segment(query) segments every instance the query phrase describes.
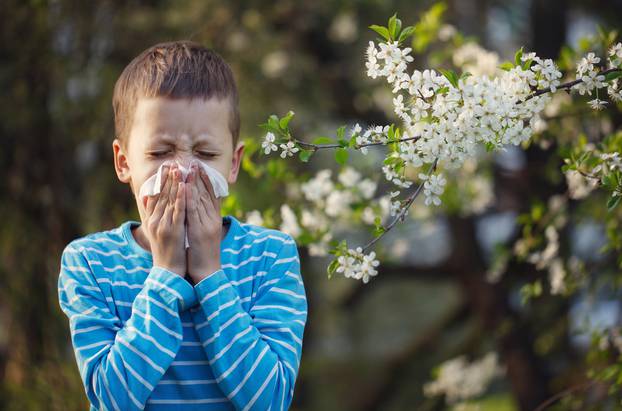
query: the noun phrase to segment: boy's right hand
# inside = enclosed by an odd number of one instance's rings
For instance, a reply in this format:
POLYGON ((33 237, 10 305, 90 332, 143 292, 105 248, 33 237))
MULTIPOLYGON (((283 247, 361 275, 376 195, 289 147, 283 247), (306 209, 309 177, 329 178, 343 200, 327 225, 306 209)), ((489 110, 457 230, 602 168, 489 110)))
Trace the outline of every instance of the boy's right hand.
POLYGON ((145 225, 145 232, 150 242, 151 251, 153 256, 153 265, 164 268, 184 277, 186 273, 186 256, 184 240, 185 230, 185 214, 186 210, 185 197, 185 184, 181 178, 181 172, 176 165, 163 167, 161 193, 156 196, 148 196, 146 204, 147 221, 145 225))

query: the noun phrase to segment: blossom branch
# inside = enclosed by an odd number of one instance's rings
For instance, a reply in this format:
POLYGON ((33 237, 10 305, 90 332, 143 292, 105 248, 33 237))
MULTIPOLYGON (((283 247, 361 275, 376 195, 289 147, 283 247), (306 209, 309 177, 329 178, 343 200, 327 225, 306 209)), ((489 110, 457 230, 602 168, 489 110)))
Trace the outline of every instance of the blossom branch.
MULTIPOLYGON (((293 141, 298 144, 304 147, 314 150, 330 148, 339 148, 343 146, 337 144, 316 144, 305 142, 301 140, 292 137, 293 141)), ((392 143, 396 143, 408 141, 413 141, 418 139, 421 137, 417 136, 415 137, 411 137, 393 140, 392 141, 382 142, 381 141, 364 143, 355 145, 354 148, 357 149, 364 147, 382 145, 386 145, 392 143)))
MULTIPOLYGON (((422 189, 424 185, 424 180, 418 186, 414 192, 406 199, 406 202, 399 212, 387 227, 383 227, 383 232, 378 236, 373 239, 368 243, 361 248, 365 251, 375 244, 381 238, 395 226, 398 221, 403 221, 404 218, 408 210, 412 204, 418 196, 422 189)), ((438 159, 436 159, 430 167, 427 174, 428 176, 435 170, 437 165, 438 159)))
POLYGON ((557 401, 575 392, 575 391, 579 391, 587 389, 599 382, 594 380, 574 385, 568 388, 551 397, 539 405, 534 411, 542 411, 557 401))
MULTIPOLYGON (((584 79, 575 79, 577 80, 570 81, 566 83, 560 84, 556 89, 569 89, 578 84, 584 83, 584 79)), ((534 91, 534 93, 528 96, 524 101, 530 100, 530 99, 535 97, 552 91, 550 87, 545 88, 534 91)), ((598 75, 606 75, 610 73, 622 71, 622 68, 610 68, 599 72, 598 75)))

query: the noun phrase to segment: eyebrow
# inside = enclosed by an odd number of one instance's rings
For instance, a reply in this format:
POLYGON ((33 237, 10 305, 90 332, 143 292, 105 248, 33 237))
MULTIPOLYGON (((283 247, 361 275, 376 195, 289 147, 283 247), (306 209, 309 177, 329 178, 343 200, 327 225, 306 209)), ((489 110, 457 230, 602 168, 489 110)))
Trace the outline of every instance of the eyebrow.
MULTIPOLYGON (((150 145, 161 143, 170 144, 175 144, 176 138, 169 133, 165 132, 156 132, 153 139, 151 140, 150 145)), ((194 145, 202 145, 207 144, 218 147, 217 139, 212 138, 211 134, 205 133, 201 133, 197 135, 197 140, 194 145)))

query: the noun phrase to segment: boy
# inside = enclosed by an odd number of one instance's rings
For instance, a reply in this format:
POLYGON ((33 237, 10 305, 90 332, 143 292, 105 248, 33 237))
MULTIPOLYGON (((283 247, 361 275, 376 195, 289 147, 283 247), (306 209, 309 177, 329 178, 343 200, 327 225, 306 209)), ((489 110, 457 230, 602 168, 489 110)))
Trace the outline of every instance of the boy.
POLYGON ((111 230, 92 233, 70 242, 62 253, 58 289, 60 308, 68 316, 75 356, 91 409, 130 410, 134 409, 283 410, 290 406, 301 358, 303 334, 307 316, 307 303, 296 244, 291 236, 280 231, 243 223, 229 215, 220 217, 220 203, 204 170, 195 163, 200 160, 222 174, 230 185, 236 181, 244 146, 238 141, 240 125, 237 88, 230 67, 218 54, 191 41, 161 43, 144 51, 125 68, 115 86, 113 100, 116 138, 113 143, 115 170, 120 181, 129 184, 137 202, 141 222, 130 220, 111 230), (161 194, 138 199, 139 188, 165 161, 172 166, 163 166, 161 194), (185 182, 176 163, 191 169, 185 182), (187 232, 189 249, 183 243, 187 232))

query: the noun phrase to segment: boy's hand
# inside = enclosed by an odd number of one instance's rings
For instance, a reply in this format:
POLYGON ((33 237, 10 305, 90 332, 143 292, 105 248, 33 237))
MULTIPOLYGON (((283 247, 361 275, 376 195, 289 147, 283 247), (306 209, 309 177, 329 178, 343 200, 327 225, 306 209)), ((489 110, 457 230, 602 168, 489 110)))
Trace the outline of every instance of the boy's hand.
POLYGON ((185 184, 181 179, 181 173, 176 165, 170 166, 164 166, 162 174, 163 186, 158 196, 148 196, 146 204, 147 220, 145 231, 150 243, 154 266, 160 266, 183 277, 186 272, 186 260, 184 242, 186 206, 185 184))
POLYGON ((214 191, 208 176, 202 168, 193 163, 186 182, 187 188, 186 193, 187 213, 187 233, 190 246, 187 250, 187 264, 188 272, 195 284, 199 282, 210 274, 221 268, 220 257, 220 249, 222 233, 222 217, 220 213, 220 204, 214 193, 214 191))

